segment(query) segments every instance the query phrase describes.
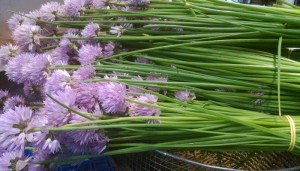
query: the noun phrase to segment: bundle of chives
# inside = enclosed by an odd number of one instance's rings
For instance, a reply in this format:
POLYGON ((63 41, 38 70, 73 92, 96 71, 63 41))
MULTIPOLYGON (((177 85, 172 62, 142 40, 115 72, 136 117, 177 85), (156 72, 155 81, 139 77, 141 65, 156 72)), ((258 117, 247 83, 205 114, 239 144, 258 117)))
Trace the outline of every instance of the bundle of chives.
MULTIPOLYGON (((160 109, 162 113, 160 117, 151 116, 114 118, 115 117, 104 117, 100 120, 89 121, 80 123, 71 124, 56 128, 48 128, 54 132, 77 130, 104 129, 110 137, 109 146, 111 150, 103 155, 112 155, 157 150, 182 149, 186 150, 191 149, 203 149, 213 151, 236 151, 251 150, 256 151, 260 150, 267 151, 290 151, 299 155, 299 145, 300 141, 298 137, 299 128, 294 124, 299 122, 299 116, 274 116, 256 112, 232 108, 205 101, 196 101, 190 104, 179 102, 172 100, 169 102, 160 102, 156 104, 150 104, 134 101, 127 99, 133 103, 137 103, 146 106, 160 109), (150 121, 156 121, 155 124, 146 124, 150 121)), ((65 160, 78 160, 82 157, 87 158, 92 156, 82 155, 84 156, 73 156, 65 160)), ((59 159, 45 162, 55 162, 60 163, 59 159)), ((164 98, 162 94, 157 96, 164 98)))
MULTIPOLYGON (((49 5, 57 7, 56 11, 29 21, 12 23, 14 29, 13 38, 20 47, 9 46, 1 47, 7 54, 1 56, 1 60, 7 63, 6 70, 10 79, 20 83, 25 83, 30 93, 35 84, 42 87, 42 109, 33 111, 29 106, 17 106, 24 101, 5 107, 0 119, 1 123, 10 123, 2 126, 0 148, 9 154, 17 151, 21 155, 25 147, 32 143, 35 159, 40 160, 40 149, 48 155, 42 157, 52 163, 54 157, 70 152, 75 154, 82 153, 102 153, 106 146, 116 149, 104 154, 109 155, 173 148, 217 150, 225 151, 238 150, 290 151, 299 155, 299 147, 298 128, 294 125, 299 121, 299 116, 274 116, 252 111, 256 110, 268 113, 298 114, 299 62, 281 56, 281 49, 296 45, 300 42, 299 35, 298 9, 253 7, 236 4, 225 4, 219 0, 183 1, 177 0, 170 2, 155 0, 147 4, 140 5, 127 3, 109 2, 104 5, 110 8, 81 9, 86 7, 90 8, 91 4, 77 4, 80 10, 70 11, 70 0, 62 6, 55 4, 49 5), (176 101, 178 93, 184 93, 185 102, 176 101), (60 7, 70 16, 61 16, 60 7), (197 98, 205 101, 195 101, 192 92, 196 93, 197 98), (10 130, 17 130, 23 133, 18 134, 10 130), (22 138, 21 142, 13 141, 18 138, 22 138), (37 117, 42 123, 36 124, 37 117), (142 90, 136 93, 132 89, 142 90), (66 30, 61 27, 73 28, 66 30), (140 60, 146 63, 136 63, 140 60)), ((30 167, 38 163, 25 161, 24 167, 30 163, 30 167)), ((26 161, 23 156, 16 156, 12 157, 26 161)), ((18 100, 1 98, 9 102, 18 100)), ((6 92, 1 91, 1 95, 8 96, 6 92)), ((91 156, 80 156, 75 158, 87 158, 91 156)))

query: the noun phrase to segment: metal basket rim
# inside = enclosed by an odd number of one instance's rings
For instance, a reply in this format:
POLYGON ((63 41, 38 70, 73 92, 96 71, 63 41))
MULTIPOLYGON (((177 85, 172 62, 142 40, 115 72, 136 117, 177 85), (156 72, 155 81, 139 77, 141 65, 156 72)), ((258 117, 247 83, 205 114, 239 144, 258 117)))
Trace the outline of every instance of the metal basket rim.
MULTIPOLYGON (((181 161, 198 166, 207 168, 220 171, 246 171, 244 170, 234 169, 225 167, 215 166, 202 163, 197 162, 192 160, 186 159, 182 157, 177 156, 164 151, 156 150, 154 151, 160 154, 174 159, 177 160, 181 161)), ((267 171, 298 171, 300 170, 300 166, 297 166, 295 167, 283 169, 271 170, 264 170, 267 171)))

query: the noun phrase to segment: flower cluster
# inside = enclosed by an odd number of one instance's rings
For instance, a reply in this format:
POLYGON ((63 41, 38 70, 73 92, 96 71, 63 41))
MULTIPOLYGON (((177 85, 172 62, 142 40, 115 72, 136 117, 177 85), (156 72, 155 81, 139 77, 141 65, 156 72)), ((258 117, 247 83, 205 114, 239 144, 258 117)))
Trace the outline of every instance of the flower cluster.
MULTIPOLYGON (((132 10, 133 6, 149 4, 149 1, 124 1, 125 4, 132 4, 128 7, 117 7, 108 3, 104 0, 64 0, 63 4, 55 2, 49 2, 41 6, 39 10, 32 11, 27 14, 15 14, 7 21, 15 44, 8 44, 0 46, 0 63, 5 65, 5 72, 10 80, 23 85, 24 94, 19 96, 11 96, 8 91, 0 90, 0 170, 6 170, 10 168, 17 170, 48 170, 47 166, 37 164, 33 162, 50 159, 61 155, 66 156, 74 154, 93 154, 103 152, 106 148, 109 139, 102 130, 75 130, 63 132, 55 132, 48 128, 59 128, 69 124, 76 124, 89 121, 91 117, 97 120, 102 115, 113 117, 126 116, 130 117, 141 116, 159 116, 161 112, 158 108, 150 107, 146 105, 129 102, 128 99, 137 101, 142 103, 155 105, 158 100, 158 96, 143 92, 144 88, 159 92, 160 88, 146 87, 142 86, 134 87, 118 82, 119 77, 131 76, 134 81, 143 81, 166 82, 168 78, 152 76, 144 78, 138 75, 132 76, 126 73, 108 72, 103 72, 102 75, 97 75, 98 69, 101 65, 97 60, 111 56, 120 51, 125 51, 119 43, 108 41, 102 41, 93 38, 104 35, 121 36, 127 28, 132 28, 133 24, 111 24, 110 28, 103 30, 97 22, 92 22, 80 28, 65 28, 49 24, 53 21, 62 20, 68 21, 78 20, 78 16, 84 14, 84 10, 96 8, 126 10, 132 10), (26 147, 34 148, 32 158, 26 158, 23 153, 26 147), (91 116, 88 118, 84 118, 74 111, 83 112, 91 116), (43 37, 53 37, 61 37, 56 40, 43 37), (96 78, 109 80, 93 81, 96 78), (63 69, 58 68, 65 65, 70 66, 63 69)), ((145 62, 146 59, 136 59, 137 62, 145 62)), ((123 16, 117 20, 127 20, 123 16)), ((146 61, 152 65, 151 61, 146 61)))

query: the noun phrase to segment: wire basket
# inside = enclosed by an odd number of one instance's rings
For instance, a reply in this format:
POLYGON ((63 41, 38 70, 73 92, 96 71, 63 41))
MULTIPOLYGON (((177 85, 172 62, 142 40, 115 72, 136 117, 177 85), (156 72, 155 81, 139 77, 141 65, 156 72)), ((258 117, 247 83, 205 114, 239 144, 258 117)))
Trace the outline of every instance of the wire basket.
MULTIPOLYGON (((112 158, 113 157, 107 156, 99 156, 101 157, 96 157, 87 159, 82 161, 66 164, 52 168, 51 171, 116 171, 116 167, 117 167, 112 158)), ((34 154, 33 153, 31 150, 25 150, 24 153, 25 156, 30 157, 34 154)))
POLYGON ((197 150, 193 151, 175 151, 167 152, 157 151, 142 153, 138 153, 115 156, 114 159, 118 166, 118 170, 123 171, 217 171, 258 170, 266 170, 289 171, 295 171, 300 170, 300 157, 298 157, 289 153, 281 152, 283 153, 265 152, 209 152, 197 150))

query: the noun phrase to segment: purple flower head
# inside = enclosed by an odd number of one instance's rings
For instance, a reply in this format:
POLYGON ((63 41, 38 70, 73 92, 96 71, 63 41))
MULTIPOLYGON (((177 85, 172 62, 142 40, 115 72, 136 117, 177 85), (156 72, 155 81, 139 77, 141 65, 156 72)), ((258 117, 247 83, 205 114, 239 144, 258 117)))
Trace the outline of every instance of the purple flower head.
POLYGON ((14 109, 13 110, 17 107, 19 106, 23 106, 26 105, 26 102, 24 98, 19 96, 13 96, 8 98, 7 98, 4 104, 3 110, 6 111, 10 109, 14 109))
POLYGON ((26 77, 25 79, 24 76, 22 72, 22 68, 24 64, 28 63, 31 58, 34 58, 34 54, 30 53, 22 53, 9 61, 5 68, 6 75, 7 75, 9 79, 17 83, 23 83, 26 81, 26 77))
POLYGON ((37 150, 39 150, 43 151, 47 153, 51 153, 54 154, 60 151, 61 150, 61 146, 59 141, 56 139, 55 134, 49 133, 49 132, 46 128, 42 128, 40 132, 36 133, 34 137, 34 146, 35 146, 37 150))
MULTIPOLYGON (((145 79, 148 81, 163 82, 167 82, 168 80, 168 78, 166 77, 161 77, 153 76, 149 76, 145 79)), ((159 91, 161 90, 158 88, 149 87, 148 89, 152 91, 160 92, 159 91)))
POLYGON ((72 153, 77 154, 99 154, 103 152, 106 148, 106 145, 108 141, 108 139, 104 134, 102 131, 90 130, 85 130, 83 131, 70 131, 65 133, 69 135, 64 135, 64 141, 63 141, 65 145, 72 153))
POLYGON ((81 108, 83 107, 87 109, 90 113, 91 112, 97 108, 98 108, 99 104, 99 102, 97 96, 99 85, 98 83, 80 83, 80 84, 76 86, 75 90, 77 95, 76 96, 76 105, 81 108))
MULTIPOLYGON (((155 108, 142 105, 134 103, 130 103, 129 108, 129 115, 132 116, 159 116, 161 112, 158 108, 155 108)), ((145 103, 156 104, 158 99, 157 96, 155 96, 151 94, 145 94, 147 95, 137 97, 135 100, 139 102, 145 103)))
POLYGON ((40 54, 36 55, 28 53, 26 53, 17 56, 9 62, 6 68, 7 74, 9 78, 18 83, 32 82, 33 83, 40 84, 44 82, 48 71, 48 67, 50 66, 50 58, 49 56, 44 54, 40 54), (17 64, 19 63, 18 62, 24 62, 22 63, 17 64))
MULTIPOLYGON (((72 115, 69 123, 71 124, 83 122, 90 121, 88 119, 76 114, 72 115)), ((85 108, 83 107, 82 107, 78 109, 78 111, 86 113, 87 112, 89 111, 85 108)), ((101 111, 100 114, 102 114, 101 111)), ((91 113, 93 113, 92 111, 91 113)))
MULTIPOLYGON (((76 123, 84 122, 89 121, 89 120, 77 114, 75 114, 71 116, 70 119, 69 123, 71 124, 76 123)), ((81 108, 78 108, 78 111, 86 113, 87 112, 89 111, 85 108, 83 107, 79 107, 81 108)))
POLYGON ((88 23, 82 31, 81 30, 81 35, 84 37, 93 37, 97 36, 99 31, 100 31, 100 28, 98 24, 94 23, 89 23, 89 25, 88 23))
POLYGON ((78 54, 78 58, 79 62, 83 65, 87 65, 90 64, 95 61, 98 56, 102 56, 102 47, 101 49, 100 44, 93 45, 89 44, 85 45, 83 45, 79 50, 78 54))
POLYGON ((15 107, 15 109, 10 109, 3 113, 0 117, 0 146, 1 146, 5 148, 9 151, 11 151, 15 150, 21 152, 23 152, 26 144, 33 141, 33 133, 32 129, 34 128, 35 124, 32 123, 36 122, 33 117, 34 113, 33 112, 30 108, 21 106, 19 107, 15 107))
POLYGON ((69 38, 77 38, 80 36, 76 33, 80 31, 79 30, 73 29, 68 29, 64 35, 63 36, 63 37, 68 39, 69 38))
MULTIPOLYGON (((128 90, 129 92, 138 93, 143 93, 143 90, 141 90, 137 88, 135 88, 131 86, 129 86, 128 90)), ((141 81, 143 81, 143 78, 139 76, 136 76, 132 78, 132 80, 141 81)), ((143 88, 145 87, 139 86, 137 87, 143 88)))
POLYGON ((96 72, 93 66, 91 65, 87 65, 85 66, 81 66, 80 68, 73 72, 72 78, 75 80, 84 80, 91 79, 96 73, 96 72))
POLYGON ((59 45, 60 47, 67 48, 66 51, 70 51, 70 46, 72 43, 68 38, 64 38, 60 40, 59 45))
POLYGON ((17 151, 8 151, 10 152, 5 152, 0 159, 0 170, 3 171, 24 171, 25 168, 27 171, 27 166, 28 168, 30 158, 25 158, 22 154, 17 151))
POLYGON ((150 3, 150 0, 130 0, 130 4, 138 6, 141 5, 146 5, 150 3))
POLYGON ((186 91, 177 91, 175 94, 176 99, 177 99, 183 102, 189 102, 195 99, 196 99, 195 93, 193 93, 189 91, 185 90, 186 91))
MULTIPOLYGON (((44 114, 43 112, 42 114, 42 108, 38 109, 37 109, 33 111, 34 113, 34 115, 32 119, 30 125, 31 123, 31 127, 38 128, 44 128, 48 123, 48 121, 45 115, 44 114)), ((39 102, 38 102, 39 104, 41 103, 39 102)), ((34 134, 36 133, 35 131, 34 134)))
POLYGON ((103 115, 103 112, 100 106, 100 104, 96 104, 95 107, 96 108, 92 111, 91 112, 98 115, 103 115))
POLYGON ((0 157, 6 152, 8 151, 4 148, 0 146, 0 157))
POLYGON ((0 47, 0 64, 5 65, 6 65, 9 60, 14 57, 20 54, 21 52, 21 48, 20 50, 19 46, 11 44, 10 42, 9 44, 1 46, 0 47))
POLYGON ((87 1, 85 0, 64 0, 63 10, 65 14, 71 17, 79 16, 80 14, 80 10, 85 8, 85 6, 87 3, 87 1))
POLYGON ((69 48, 67 47, 58 47, 56 48, 51 51, 49 51, 48 55, 52 56, 51 57, 52 63, 55 65, 67 65, 68 63, 69 58, 68 51, 69 53, 69 48))
POLYGON ((39 54, 29 60, 29 62, 25 64, 22 68, 22 73, 26 79, 26 82, 30 82, 32 83, 39 84, 44 83, 50 71, 48 69, 51 65, 51 60, 49 55, 43 54, 39 54))
MULTIPOLYGON (((67 148, 72 152, 76 154, 91 153, 95 153, 97 154, 102 152, 106 147, 106 143, 108 142, 108 138, 105 135, 103 131, 99 130, 80 130, 76 131, 69 131, 64 134, 64 142, 67 148)), ((88 120, 78 115, 73 115, 71 120, 70 123, 78 123, 87 121, 88 120)))
POLYGON ((27 49, 32 52, 37 51, 35 50, 39 47, 40 43, 39 37, 41 33, 41 29, 39 26, 29 25, 22 25, 16 29, 12 34, 12 37, 16 44, 21 46, 27 49))
MULTIPOLYGON (((76 32, 74 32, 70 31, 62 36, 65 38, 61 39, 60 44, 59 42, 60 47, 69 48, 70 51, 72 48, 77 50, 78 48, 76 42, 73 41, 72 43, 71 38, 78 38, 79 36, 80 35, 76 34, 76 32)), ((78 40, 77 42, 79 42, 78 40)))
POLYGON ((9 97, 9 93, 8 90, 0 90, 0 111, 2 114, 1 110, 2 112, 2 108, 5 102, 8 98, 9 97))
POLYGON ((107 7, 106 2, 107 4, 107 0, 90 0, 90 8, 93 9, 106 9, 107 7))
POLYGON ((110 42, 106 44, 102 53, 103 53, 103 55, 107 57, 108 56, 112 56, 114 54, 115 44, 116 43, 110 42))
POLYGON ((57 2, 49 2, 47 3, 42 5, 40 9, 41 13, 42 13, 41 18, 44 20, 49 21, 53 21, 55 20, 57 15, 61 15, 62 10, 62 6, 57 2))
POLYGON ((119 37, 123 34, 121 33, 124 33, 125 29, 121 26, 112 26, 110 30, 110 33, 114 35, 118 35, 116 36, 119 37))
POLYGON ((21 15, 25 15, 22 13, 18 14, 16 14, 12 15, 8 21, 7 21, 9 29, 13 32, 13 31, 24 23, 25 17, 21 15))
POLYGON ((24 83, 24 85, 23 90, 26 97, 32 100, 39 100, 44 99, 46 95, 45 94, 43 90, 44 88, 43 84, 39 85, 39 84, 28 83, 24 83))
POLYGON ((100 85, 102 86, 98 89, 98 98, 101 103, 102 103, 102 107, 103 107, 106 113, 117 114, 122 114, 126 111, 128 103, 125 101, 126 95, 126 87, 124 84, 112 82, 106 82, 100 85))
POLYGON ((40 20, 42 15, 42 12, 39 10, 34 10, 32 11, 31 11, 27 14, 25 15, 27 16, 24 21, 24 25, 30 25, 28 26, 38 25, 37 20, 40 20))
POLYGON ((106 145, 108 141, 108 139, 104 134, 103 132, 92 130, 88 130, 84 131, 73 131, 69 132, 70 136, 69 134, 70 139, 67 141, 66 142, 67 148, 73 152, 75 154, 99 154, 105 150, 106 149, 106 145), (75 138, 85 138, 80 140, 75 138))
POLYGON ((47 79, 45 85, 45 93, 52 94, 56 93, 60 91, 64 91, 65 89, 70 88, 71 77, 67 71, 63 70, 55 70, 47 79))
MULTIPOLYGON (((51 35, 55 32, 53 32, 57 27, 56 25, 43 23, 44 22, 36 22, 39 20, 48 20, 52 18, 53 16, 52 14, 44 12, 44 11, 39 10, 36 10, 29 12, 28 16, 31 18, 26 18, 24 22, 24 25, 28 25, 32 26, 37 25, 35 26, 40 26, 40 30, 39 34, 46 35, 51 35)), ((44 41, 44 45, 46 42, 50 42, 48 41, 44 41)))
MULTIPOLYGON (((51 99, 50 98, 46 98, 46 99, 44 102, 44 106, 43 111, 48 121, 48 125, 51 126, 56 127, 61 126, 68 123, 72 114, 69 110, 63 107, 51 99)), ((75 91, 69 88, 56 94, 52 94, 53 99, 54 98, 65 105, 71 108, 76 108, 75 104, 76 96, 76 92, 73 92, 75 91)))

